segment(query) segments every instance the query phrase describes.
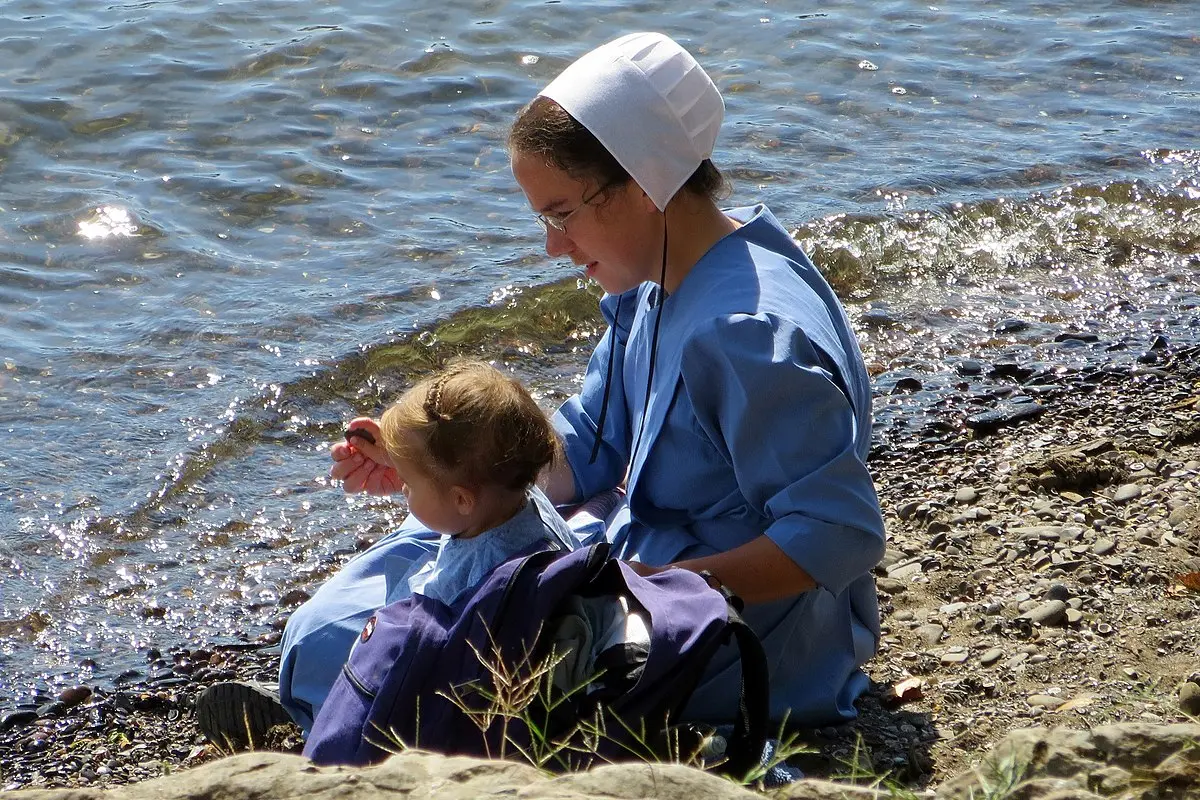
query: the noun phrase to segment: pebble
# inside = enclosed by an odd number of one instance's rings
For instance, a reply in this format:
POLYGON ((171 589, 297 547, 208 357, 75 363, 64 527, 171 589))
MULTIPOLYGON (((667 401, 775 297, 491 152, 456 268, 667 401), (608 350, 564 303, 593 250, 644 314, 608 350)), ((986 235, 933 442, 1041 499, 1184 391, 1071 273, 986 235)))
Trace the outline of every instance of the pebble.
POLYGON ((880 577, 876 579, 876 585, 878 590, 886 594, 893 595, 903 594, 907 588, 907 584, 900 580, 889 577, 880 577))
POLYGON ((992 433, 1005 426, 1035 419, 1047 411, 1045 407, 1035 402, 1023 403, 1010 403, 1006 402, 998 405, 995 409, 970 416, 965 419, 965 425, 980 435, 986 435, 992 433))
POLYGON ((891 568, 888 572, 888 577, 898 580, 902 580, 919 575, 923 571, 921 563, 918 561, 891 568))
POLYGON ((969 650, 965 647, 955 647, 948 650, 940 656, 940 660, 942 664, 947 665, 959 664, 965 662, 969 655, 969 650))
POLYGON ((1138 484, 1124 484, 1117 489, 1112 498, 1114 503, 1124 503, 1134 499, 1140 496, 1142 492, 1142 487, 1138 484))
POLYGON ((967 504, 975 502, 978 498, 979 495, 975 489, 970 487, 961 487, 956 493, 954 497, 955 502, 962 504, 967 504))
POLYGON ((19 710, 0 717, 0 731, 4 731, 16 727, 26 725, 38 719, 38 714, 36 710, 19 710))
POLYGON ((1071 591, 1066 585, 1059 583, 1055 583, 1049 587, 1044 596, 1046 600, 1057 600, 1065 602, 1071 598, 1071 591))
POLYGON ((1004 650, 998 647, 994 647, 982 654, 980 658, 980 663, 984 666, 990 666, 1004 656, 1004 650))
POLYGON ((1116 547, 1116 543, 1111 539, 1101 538, 1096 540, 1092 547, 1092 552, 1100 557, 1113 551, 1116 547))
POLYGON ((1005 667, 1009 669, 1014 669, 1022 664, 1029 658, 1029 653, 1019 652, 1005 663, 1005 667))
POLYGON ((92 690, 84 686, 78 686, 65 689, 58 695, 58 700, 68 707, 73 707, 88 700, 92 695, 92 690))
POLYGON ((941 640, 944 630, 943 626, 936 624, 927 624, 918 628, 916 632, 922 641, 928 646, 934 646, 941 640))
POLYGON ((1066 701, 1059 697, 1043 694, 1035 694, 1028 697, 1027 701, 1031 706, 1051 710, 1055 709, 1062 705, 1066 701))

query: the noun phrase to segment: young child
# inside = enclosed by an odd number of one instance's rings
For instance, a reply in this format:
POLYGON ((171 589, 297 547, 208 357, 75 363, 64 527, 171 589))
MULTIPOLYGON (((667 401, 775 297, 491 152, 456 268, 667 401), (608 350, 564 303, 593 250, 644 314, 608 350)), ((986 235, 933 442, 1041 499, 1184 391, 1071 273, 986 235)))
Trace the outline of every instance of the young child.
POLYGON ((534 482, 542 469, 560 457, 560 445, 551 423, 520 383, 483 362, 462 362, 416 384, 383 414, 380 424, 381 443, 400 478, 411 514, 431 530, 444 535, 432 559, 416 562, 399 584, 407 583, 409 590, 451 604, 500 564, 544 541, 569 550, 577 546, 569 527, 534 482))

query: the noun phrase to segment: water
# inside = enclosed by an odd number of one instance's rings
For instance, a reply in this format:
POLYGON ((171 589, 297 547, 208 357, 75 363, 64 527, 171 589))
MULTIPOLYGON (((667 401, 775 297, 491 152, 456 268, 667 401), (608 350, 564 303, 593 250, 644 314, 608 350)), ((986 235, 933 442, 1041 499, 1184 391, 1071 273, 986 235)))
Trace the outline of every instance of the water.
POLYGON ((445 353, 464 351, 503 360, 552 408, 574 384, 597 326, 593 296, 578 290, 571 266, 546 259, 531 215, 509 174, 502 138, 515 111, 578 54, 628 30, 665 29, 692 48, 725 93, 729 113, 716 157, 736 184, 730 204, 766 201, 799 235, 847 301, 878 383, 881 438, 924 400, 888 394, 899 377, 917 375, 934 396, 961 360, 1030 357, 1055 364, 1135 357, 1158 334, 1179 345, 1200 340, 1200 148, 1200 10, 1180 2, 870 4, 538 2, 145 2, 107 5, 11 0, 0 8, 0 706, 37 685, 105 681, 144 662, 144 647, 220 643, 266 632, 290 589, 311 589, 352 551, 404 515, 392 502, 345 497, 325 481, 326 447, 351 415, 373 412, 445 353), (1090 331, 1126 347, 1115 354, 1052 340, 1060 330, 1090 331))

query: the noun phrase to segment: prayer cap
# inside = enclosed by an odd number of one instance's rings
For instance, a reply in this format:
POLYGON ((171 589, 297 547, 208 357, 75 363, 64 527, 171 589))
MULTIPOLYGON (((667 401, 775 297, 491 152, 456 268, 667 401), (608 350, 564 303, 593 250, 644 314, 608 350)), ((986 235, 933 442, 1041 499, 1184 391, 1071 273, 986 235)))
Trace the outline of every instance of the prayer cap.
POLYGON ((570 65, 540 93, 554 101, 595 136, 662 211, 701 163, 711 157, 724 113, 723 99, 710 77, 684 48, 663 33, 631 33, 594 49, 570 65))

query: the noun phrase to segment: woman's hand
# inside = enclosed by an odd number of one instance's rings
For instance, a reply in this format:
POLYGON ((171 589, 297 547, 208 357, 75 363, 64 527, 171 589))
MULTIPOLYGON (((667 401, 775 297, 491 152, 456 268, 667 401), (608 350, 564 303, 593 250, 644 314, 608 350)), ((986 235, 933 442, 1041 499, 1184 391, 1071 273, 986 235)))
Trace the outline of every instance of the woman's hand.
POLYGON ((378 423, 372 419, 363 417, 352 420, 347 428, 348 432, 361 431, 369 435, 370 439, 360 435, 349 435, 347 441, 335 443, 329 452, 333 462, 329 474, 332 479, 342 481, 344 491, 349 494, 364 492, 373 495, 388 495, 400 492, 404 485, 399 475, 391 465, 382 446, 378 444, 381 434, 378 423))
POLYGON ((647 577, 664 571, 671 566, 654 567, 643 563, 631 561, 625 561, 626 565, 638 575, 642 577, 647 577))

